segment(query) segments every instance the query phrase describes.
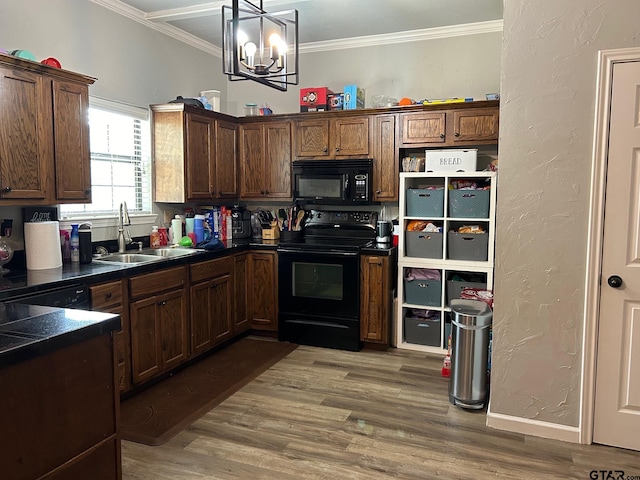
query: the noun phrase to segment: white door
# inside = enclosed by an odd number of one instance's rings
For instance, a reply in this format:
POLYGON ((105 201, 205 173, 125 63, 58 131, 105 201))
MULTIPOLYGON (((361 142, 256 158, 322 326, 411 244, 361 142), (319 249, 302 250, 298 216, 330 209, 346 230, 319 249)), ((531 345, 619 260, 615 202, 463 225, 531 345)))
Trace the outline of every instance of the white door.
POLYGON ((615 63, 613 70, 606 189, 600 307, 599 316, 594 418, 594 442, 636 450, 640 450, 640 353, 640 62, 615 63))

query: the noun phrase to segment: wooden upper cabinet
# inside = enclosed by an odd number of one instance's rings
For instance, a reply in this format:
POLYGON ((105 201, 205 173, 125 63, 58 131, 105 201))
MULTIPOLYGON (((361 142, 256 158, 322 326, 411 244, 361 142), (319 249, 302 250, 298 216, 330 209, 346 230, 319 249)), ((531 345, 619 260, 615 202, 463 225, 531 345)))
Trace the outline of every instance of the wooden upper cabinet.
POLYGON ((43 204, 71 202, 79 203, 90 201, 90 172, 88 106, 88 85, 93 83, 95 79, 0 54, 0 204, 10 205, 43 204))
POLYGON ((52 81, 53 93, 54 147, 56 199, 78 202, 91 202, 91 187, 88 110, 89 106, 87 86, 65 81, 56 80, 52 81))
POLYGON ((53 169, 53 144, 52 139, 53 131, 52 112, 44 106, 51 101, 50 82, 41 75, 25 71, 0 68, 0 194, 3 199, 46 199, 47 175, 53 169))
POLYGON ((240 126, 240 198, 244 199, 259 198, 287 199, 291 197, 291 122, 266 122, 264 123, 250 123, 240 126))
POLYGON ((391 114, 389 115, 378 115, 374 117, 373 122, 373 198, 374 201, 398 201, 398 187, 399 153, 397 139, 398 128, 397 115, 391 114))
POLYGON ((469 146, 480 144, 496 144, 498 140, 499 106, 476 108, 477 103, 473 102, 475 106, 467 105, 448 110, 407 112, 400 114, 401 122, 401 146, 409 148, 422 146, 431 147, 469 146))
POLYGON ((215 182, 215 190, 217 198, 236 198, 238 194, 237 155, 237 128, 234 123, 228 122, 217 121, 216 126, 216 150, 214 176, 215 182))
POLYGON ((152 120, 154 175, 154 202, 181 203, 192 201, 231 198, 237 198, 236 135, 236 126, 234 122, 221 119, 213 112, 181 104, 151 105, 153 116, 152 120))
POLYGON ((185 137, 186 151, 185 163, 187 182, 187 199, 211 199, 215 194, 214 188, 215 170, 215 120, 211 117, 189 113, 186 113, 185 126, 186 133, 185 137))
POLYGON ((402 124, 402 144, 408 144, 437 143, 445 143, 446 132, 445 112, 419 112, 415 113, 409 113, 401 114, 402 124))
POLYGON ((476 142, 497 141, 499 130, 499 110, 496 108, 458 110, 453 112, 453 142, 457 143, 464 142, 476 142))
POLYGON ((294 134, 295 158, 333 159, 348 158, 368 158, 370 154, 370 120, 368 115, 357 115, 338 118, 328 118, 311 120, 303 119, 294 122, 294 134))

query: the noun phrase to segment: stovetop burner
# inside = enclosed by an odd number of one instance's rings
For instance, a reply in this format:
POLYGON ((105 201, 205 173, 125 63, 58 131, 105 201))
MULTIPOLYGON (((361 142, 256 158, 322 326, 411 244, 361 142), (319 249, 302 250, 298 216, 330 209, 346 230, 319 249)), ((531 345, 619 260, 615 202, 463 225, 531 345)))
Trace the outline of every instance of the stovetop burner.
POLYGON ((370 246, 374 244, 377 218, 377 212, 339 211, 329 211, 311 210, 303 226, 303 240, 298 242, 280 242, 281 247, 303 249, 317 248, 350 251, 370 246))

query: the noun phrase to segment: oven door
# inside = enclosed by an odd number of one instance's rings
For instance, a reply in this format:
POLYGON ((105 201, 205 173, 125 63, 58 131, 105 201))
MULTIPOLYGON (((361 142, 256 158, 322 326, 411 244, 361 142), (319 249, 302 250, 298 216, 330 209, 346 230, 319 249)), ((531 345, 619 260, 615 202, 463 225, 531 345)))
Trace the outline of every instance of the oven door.
POLYGON ((279 309, 281 313, 306 314, 317 316, 337 317, 359 319, 359 255, 357 251, 332 251, 280 248, 278 252, 279 278, 279 309))

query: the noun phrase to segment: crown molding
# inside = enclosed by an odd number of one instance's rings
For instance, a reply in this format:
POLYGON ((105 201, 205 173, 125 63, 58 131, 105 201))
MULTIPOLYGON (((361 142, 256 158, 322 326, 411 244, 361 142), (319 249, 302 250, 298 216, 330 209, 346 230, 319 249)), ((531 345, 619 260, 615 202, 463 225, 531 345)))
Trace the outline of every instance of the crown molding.
MULTIPOLYGON (((328 41, 304 43, 299 45, 299 53, 310 53, 395 44, 414 42, 487 33, 503 32, 503 20, 491 21, 407 31, 389 34, 374 35, 346 38, 328 41)), ((118 0, 91 0, 92 2, 155 30, 217 57, 222 58, 222 49, 182 30, 162 22, 149 20, 149 18, 166 19, 169 12, 157 12, 149 15, 118 0)), ((212 5, 219 5, 221 2, 212 2, 206 5, 210 11, 212 5)), ((205 9, 201 8, 200 13, 205 9)))
POLYGON ((320 42, 305 43, 298 46, 301 53, 308 53, 366 47, 422 41, 495 32, 502 32, 503 28, 503 20, 497 20, 495 21, 478 22, 474 23, 407 31, 388 34, 373 35, 340 39, 320 42))
POLYGON ((155 30, 201 50, 205 52, 220 58, 222 57, 222 49, 193 35, 189 34, 182 30, 167 24, 150 21, 146 18, 145 13, 118 0, 91 0, 92 2, 155 30))

